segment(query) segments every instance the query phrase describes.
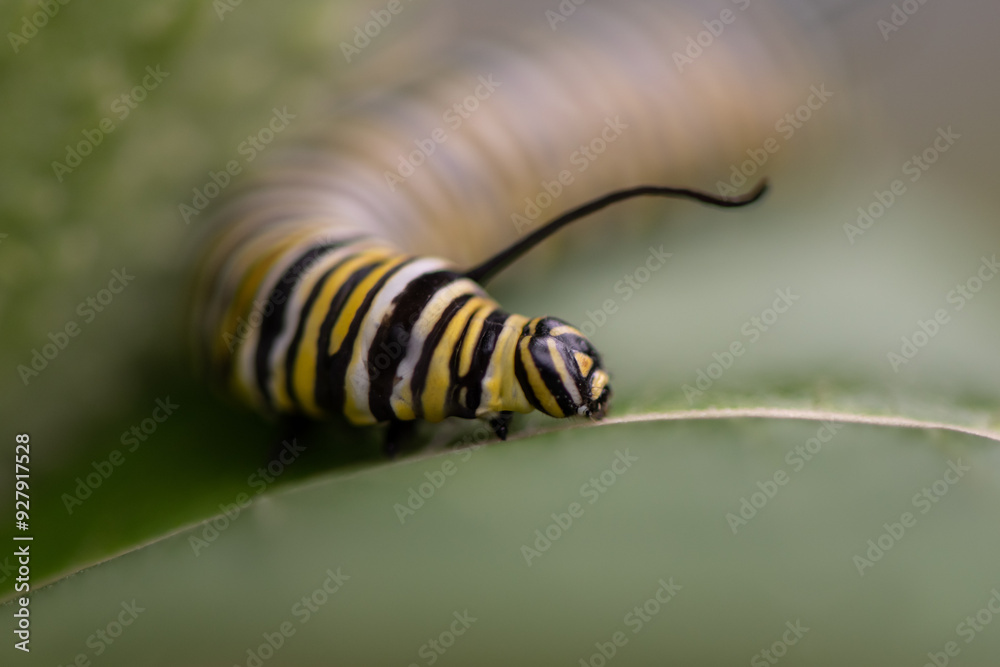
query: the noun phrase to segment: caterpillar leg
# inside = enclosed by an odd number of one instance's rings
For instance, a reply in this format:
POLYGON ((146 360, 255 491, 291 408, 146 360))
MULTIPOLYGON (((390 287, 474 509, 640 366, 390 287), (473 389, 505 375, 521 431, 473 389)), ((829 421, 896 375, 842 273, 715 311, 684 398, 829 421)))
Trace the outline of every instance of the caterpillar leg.
POLYGON ((513 412, 509 411, 505 411, 500 413, 495 417, 489 420, 489 424, 497 436, 501 440, 506 440, 509 425, 513 417, 513 412))
POLYGON ((412 443, 416 434, 416 421, 411 421, 393 420, 388 423, 383 444, 383 454, 386 458, 393 459, 401 449, 412 443))

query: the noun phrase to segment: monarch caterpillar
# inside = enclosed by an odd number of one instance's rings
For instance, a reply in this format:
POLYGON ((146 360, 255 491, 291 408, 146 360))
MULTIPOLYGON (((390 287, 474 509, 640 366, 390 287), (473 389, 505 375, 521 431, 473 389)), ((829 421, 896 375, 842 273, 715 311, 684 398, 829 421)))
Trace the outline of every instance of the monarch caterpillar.
POLYGON ((688 189, 648 186, 614 189, 665 177, 673 168, 696 166, 698 147, 730 156, 759 130, 760 103, 750 106, 762 86, 733 85, 730 71, 746 56, 741 49, 717 48, 718 63, 689 78, 679 73, 661 43, 666 36, 682 44, 684 26, 697 25, 640 8, 611 14, 581 11, 576 32, 519 50, 488 47, 469 55, 464 67, 368 102, 267 168, 217 211, 218 228, 201 265, 195 308, 199 346, 210 367, 242 400, 264 411, 321 417, 337 412, 358 426, 388 422, 387 450, 392 451, 406 425, 418 419, 434 422, 450 417, 487 419, 499 438, 505 438, 512 414, 539 410, 553 417, 604 417, 611 389, 600 355, 582 332, 560 319, 507 314, 482 288, 491 277, 558 229, 615 202, 642 195, 681 197, 722 206, 741 206, 758 200, 764 184, 742 198, 727 199, 688 189), (504 236, 487 226, 554 179, 568 211, 471 269, 460 268, 465 254, 482 254, 482 244, 504 236), (435 133, 443 112, 487 74, 495 91, 449 134, 435 133), (601 156, 569 173, 574 148, 599 147, 602 140, 601 156), (435 137, 433 146, 404 171, 404 151, 427 145, 425 137, 435 137), (672 114, 691 118, 685 126, 667 120, 672 114), (622 129, 613 139, 605 130, 613 122, 622 129), (581 195, 612 190, 589 202, 581 195))

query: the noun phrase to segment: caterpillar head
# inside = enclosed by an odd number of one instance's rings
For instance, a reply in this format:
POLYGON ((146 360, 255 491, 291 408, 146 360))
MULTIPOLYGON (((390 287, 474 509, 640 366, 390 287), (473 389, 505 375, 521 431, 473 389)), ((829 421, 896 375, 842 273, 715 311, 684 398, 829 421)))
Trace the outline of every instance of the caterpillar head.
POLYGON ((598 420, 604 417, 611 394, 608 374, 602 367, 600 355, 581 332, 567 323, 552 317, 531 319, 522 329, 515 356, 515 375, 528 401, 534 408, 554 417, 582 415, 598 420))

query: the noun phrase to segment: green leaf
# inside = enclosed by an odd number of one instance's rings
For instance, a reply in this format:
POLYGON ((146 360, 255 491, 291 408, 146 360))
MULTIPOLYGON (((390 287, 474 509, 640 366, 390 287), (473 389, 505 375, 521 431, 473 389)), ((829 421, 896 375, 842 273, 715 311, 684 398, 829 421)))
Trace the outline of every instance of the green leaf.
POLYGON ((1000 544, 993 517, 980 510, 1000 503, 995 447, 982 438, 939 428, 837 423, 803 413, 794 418, 673 419, 668 415, 632 415, 598 427, 563 429, 484 447, 372 467, 347 475, 331 475, 258 497, 251 505, 196 524, 35 593, 31 606, 39 660, 66 661, 77 651, 94 655, 85 640, 103 627, 110 637, 126 603, 144 609, 100 659, 104 664, 136 664, 155 650, 158 663, 253 664, 246 651, 268 654, 267 637, 276 645, 283 626, 287 635, 271 664, 301 664, 322 653, 327 664, 422 664, 435 639, 447 664, 577 664, 618 638, 616 664, 650 664, 667 655, 679 662, 742 663, 784 638, 797 642, 786 647, 792 664, 915 663, 952 640, 960 646, 963 664, 985 664, 1000 648, 1000 636, 987 626, 966 645, 963 619, 996 602, 996 554, 1000 544), (789 633, 786 623, 800 626, 801 640, 789 633), (455 613, 476 619, 466 630, 455 613))

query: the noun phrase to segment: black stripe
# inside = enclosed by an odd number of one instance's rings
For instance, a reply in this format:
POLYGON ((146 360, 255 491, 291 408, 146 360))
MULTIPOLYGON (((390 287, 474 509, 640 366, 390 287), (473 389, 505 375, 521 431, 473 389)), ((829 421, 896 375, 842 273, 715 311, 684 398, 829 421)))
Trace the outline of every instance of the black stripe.
POLYGON ((383 260, 379 260, 361 267, 353 272, 338 289, 331 302, 320 328, 317 343, 316 370, 315 376, 314 399, 319 409, 336 412, 341 412, 333 405, 331 388, 327 376, 332 358, 326 352, 329 345, 333 327, 343 307, 350 295, 361 281, 373 270, 381 264, 383 260))
MULTIPOLYGON (((343 414, 345 405, 347 370, 352 360, 354 344, 374 299, 389 279, 404 267, 417 259, 411 257, 391 268, 371 288, 354 314, 347 333, 338 351, 328 358, 321 347, 319 360, 325 357, 326 365, 325 376, 317 374, 317 399, 319 399, 321 387, 327 387, 328 393, 325 397, 331 410, 343 414)), ((396 261, 394 256, 379 263, 396 261)), ((329 331, 325 339, 328 346, 330 336, 329 331)))
POLYGON ((368 351, 369 393, 369 409, 378 421, 387 421, 395 417, 390 401, 396 374, 399 366, 405 357, 412 330, 426 306, 441 289, 460 278, 460 274, 450 271, 439 271, 418 276, 394 297, 391 308, 384 317, 368 351))
MULTIPOLYGON (((482 401, 482 384, 501 333, 510 315, 499 309, 494 309, 485 319, 473 352, 470 367, 466 375, 458 379, 456 385, 459 389, 466 388, 465 413, 458 415, 467 418, 473 418, 482 401)), ((499 372, 508 372, 505 368, 499 372)))
MULTIPOLYGON (((583 403, 588 403, 590 389, 588 379, 595 370, 602 367, 601 356, 588 339, 573 333, 565 333, 558 336, 558 340, 562 342, 570 350, 579 350, 592 358, 593 364, 588 374, 584 374, 577 363, 575 357, 571 360, 565 356, 564 357, 568 369, 577 382, 577 386, 583 403)), ((567 324, 558 320, 562 325, 567 324)))
POLYGON ((346 263, 357 258, 357 254, 350 254, 338 262, 324 273, 313 287, 300 311, 296 329, 285 356, 285 373, 286 389, 291 400, 301 406, 300 401, 294 386, 294 372, 297 358, 309 316, 314 307, 315 303, 331 275, 346 263))
POLYGON ((543 409, 527 377, 526 370, 521 355, 520 343, 522 339, 529 335, 523 331, 527 328, 527 324, 518 339, 514 359, 514 368, 515 376, 519 383, 530 405, 539 410, 543 409))
MULTIPOLYGON (((284 326, 286 312, 290 295, 306 268, 324 254, 341 245, 337 243, 327 243, 327 244, 311 247, 301 255, 288 267, 274 287, 265 303, 263 319, 261 323, 255 358, 255 374, 258 387, 266 402, 273 407, 271 393, 269 387, 270 372, 269 359, 274 344, 284 326), (266 312, 268 303, 271 305, 271 313, 266 312)), ((251 312, 257 307, 254 303, 251 312)))
POLYGON ((415 415, 419 418, 423 417, 422 397, 434 352, 450 322, 461 308, 474 295, 465 294, 451 301, 442 313, 440 317, 424 342, 420 357, 415 367, 411 383, 411 393, 415 415))
MULTIPOLYGON (((567 390, 561 380, 552 355, 546 341, 552 337, 546 335, 540 338, 534 338, 528 346, 543 382, 553 396, 565 416, 575 415, 576 408, 567 390)), ((561 354, 559 345, 557 343, 557 352, 569 372, 571 364, 561 354)))
MULTIPOLYGON (((473 311, 467 319, 453 349, 449 366, 449 391, 446 397, 447 404, 446 409, 449 415, 464 418, 471 418, 469 407, 461 402, 461 390, 465 386, 459 375, 463 347, 470 328, 478 312, 478 309, 473 311)), ((466 399, 468 399, 468 393, 466 389, 466 399)))

